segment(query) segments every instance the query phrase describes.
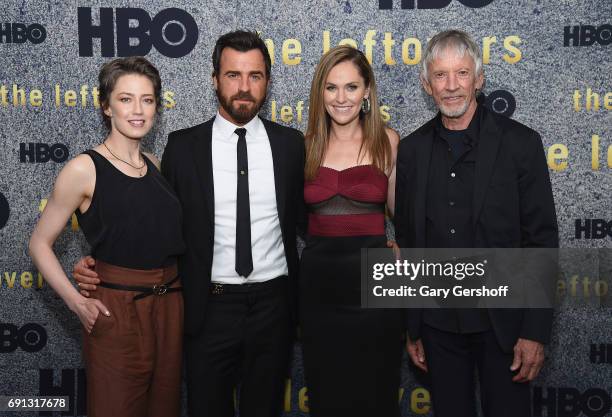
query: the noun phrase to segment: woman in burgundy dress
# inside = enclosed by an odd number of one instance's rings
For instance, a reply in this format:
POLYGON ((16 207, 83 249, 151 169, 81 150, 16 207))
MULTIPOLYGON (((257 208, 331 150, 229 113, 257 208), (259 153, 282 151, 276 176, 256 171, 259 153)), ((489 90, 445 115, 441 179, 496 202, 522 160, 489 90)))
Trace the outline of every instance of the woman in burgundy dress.
POLYGON ((309 118, 306 136, 305 199, 309 212, 306 245, 301 257, 300 290, 300 311, 306 383, 308 387, 310 412, 313 417, 399 416, 398 395, 402 349, 402 315, 398 310, 360 308, 360 263, 361 248, 387 248, 385 229, 385 209, 394 207, 395 159, 399 137, 396 132, 386 127, 379 113, 373 72, 363 53, 349 46, 339 46, 326 53, 317 66, 311 87, 309 118))

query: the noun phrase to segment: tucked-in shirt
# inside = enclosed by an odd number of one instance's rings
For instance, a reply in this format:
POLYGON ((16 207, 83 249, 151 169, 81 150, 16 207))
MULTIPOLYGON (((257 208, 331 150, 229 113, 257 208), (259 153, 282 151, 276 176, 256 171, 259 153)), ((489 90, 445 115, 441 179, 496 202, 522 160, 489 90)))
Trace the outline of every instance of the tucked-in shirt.
POLYGON ((239 276, 235 270, 237 182, 237 143, 238 137, 235 131, 239 126, 234 125, 217 113, 212 130, 212 159, 214 190, 214 247, 211 280, 216 283, 239 284, 265 281, 288 274, 288 270, 277 208, 272 152, 267 132, 260 118, 256 117, 242 127, 246 129, 246 137, 248 161, 248 174, 253 270, 247 278, 239 276))
MULTIPOLYGON (((475 236, 472 214, 475 178, 475 166, 477 157, 480 122, 480 112, 478 109, 466 130, 450 130, 444 127, 440 115, 438 115, 428 174, 426 218, 426 245, 430 248, 470 248, 474 246, 475 236)), ((429 325, 447 331, 458 333, 473 333, 487 330, 490 326, 486 309, 434 309, 425 311, 423 319, 429 325)))

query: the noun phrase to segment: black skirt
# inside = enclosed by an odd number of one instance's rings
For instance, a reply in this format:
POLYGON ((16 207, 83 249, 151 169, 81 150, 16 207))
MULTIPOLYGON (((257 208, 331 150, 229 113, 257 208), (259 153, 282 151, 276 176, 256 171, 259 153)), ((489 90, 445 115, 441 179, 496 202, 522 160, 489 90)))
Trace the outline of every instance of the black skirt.
POLYGON ((361 248, 386 247, 386 236, 330 237, 308 237, 301 259, 300 282, 300 317, 305 375, 308 392, 310 414, 314 417, 399 417, 398 393, 400 382, 400 370, 403 347, 403 316, 400 310, 386 309, 366 309, 360 307, 360 282, 361 248))

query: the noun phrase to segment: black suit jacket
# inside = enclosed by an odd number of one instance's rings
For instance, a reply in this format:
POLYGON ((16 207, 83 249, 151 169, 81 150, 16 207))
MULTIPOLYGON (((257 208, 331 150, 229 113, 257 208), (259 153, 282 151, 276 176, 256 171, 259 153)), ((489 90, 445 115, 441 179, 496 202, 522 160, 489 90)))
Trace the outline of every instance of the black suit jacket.
MULTIPOLYGON (((480 107, 480 128, 476 166, 472 215, 475 233, 475 248, 514 248, 529 247, 558 248, 558 230, 552 190, 541 138, 537 132, 511 119, 493 113, 484 107, 480 107)), ((396 205, 394 222, 397 241, 400 247, 415 248, 426 248, 425 221, 428 171, 435 131, 435 118, 400 141, 397 160, 396 205)), ((552 309, 489 309, 489 316, 500 345, 506 350, 511 350, 519 337, 546 343, 549 341, 552 322, 552 309)), ((421 310, 407 310, 407 325, 410 338, 415 341, 420 338, 421 310)))
MULTIPOLYGON (((183 211, 183 235, 187 249, 185 254, 180 257, 178 262, 179 274, 182 280, 185 310, 185 334, 190 335, 198 334, 204 323, 211 279, 211 273, 214 243, 214 188, 211 150, 213 119, 202 124, 170 133, 162 160, 162 172, 172 186, 181 202, 183 211)), ((277 206, 289 275, 291 298, 295 299, 295 289, 297 285, 298 259, 296 244, 296 228, 304 216, 303 190, 304 172, 304 144, 302 132, 262 119, 269 138, 273 160, 277 206)))

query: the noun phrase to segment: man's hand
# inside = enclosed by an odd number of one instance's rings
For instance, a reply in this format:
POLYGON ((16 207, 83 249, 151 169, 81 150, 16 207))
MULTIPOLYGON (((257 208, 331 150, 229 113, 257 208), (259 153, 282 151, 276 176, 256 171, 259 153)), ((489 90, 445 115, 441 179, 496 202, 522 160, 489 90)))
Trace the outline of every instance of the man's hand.
POLYGON ((415 342, 412 342, 408 337, 406 348, 409 355, 414 365, 426 373, 428 371, 425 356, 425 354, 421 339, 419 339, 415 342))
POLYGON ((542 344, 535 341, 519 338, 514 348, 514 358, 510 370, 513 371, 520 370, 513 378, 512 381, 521 383, 531 381, 536 378, 543 365, 544 359, 544 349, 542 344))
POLYGON ((95 261, 91 256, 87 256, 82 258, 74 265, 73 274, 74 279, 76 280, 81 294, 85 297, 89 297, 90 295, 89 291, 95 291, 97 287, 95 285, 100 283, 97 273, 94 271, 95 261))

